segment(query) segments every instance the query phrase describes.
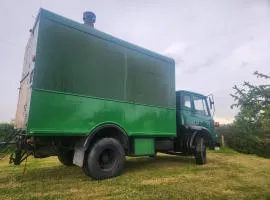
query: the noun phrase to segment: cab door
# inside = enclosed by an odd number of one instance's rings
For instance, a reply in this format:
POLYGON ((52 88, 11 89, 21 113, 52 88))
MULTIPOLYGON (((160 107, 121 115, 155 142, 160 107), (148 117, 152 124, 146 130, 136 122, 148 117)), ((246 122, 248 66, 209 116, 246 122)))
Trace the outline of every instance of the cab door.
POLYGON ((212 126, 213 120, 211 116, 209 108, 207 102, 206 97, 201 95, 193 94, 192 97, 192 108, 193 106, 192 113, 192 117, 193 115, 195 125, 201 126, 206 128, 210 130, 212 126))
POLYGON ((180 95, 181 100, 179 101, 180 103, 180 118, 179 120, 181 125, 185 126, 188 125, 195 125, 196 118, 195 118, 194 114, 193 101, 192 94, 191 94, 187 92, 181 92, 181 97, 180 95))

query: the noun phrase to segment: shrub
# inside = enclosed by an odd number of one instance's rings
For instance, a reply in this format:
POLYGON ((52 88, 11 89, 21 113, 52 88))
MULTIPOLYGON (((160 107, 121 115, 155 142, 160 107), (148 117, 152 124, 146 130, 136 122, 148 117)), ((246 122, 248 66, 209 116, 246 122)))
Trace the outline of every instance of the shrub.
POLYGON ((243 130, 240 129, 233 125, 227 125, 219 128, 217 131, 219 135, 223 134, 224 135, 225 145, 239 152, 250 154, 255 154, 259 156, 270 158, 270 141, 265 140, 260 137, 257 136, 259 135, 263 135, 262 131, 259 130, 257 131, 261 133, 248 133, 243 130))
POLYGON ((9 137, 12 133, 14 129, 14 125, 9 123, 0 123, 0 141, 5 140, 5 138, 9 137))

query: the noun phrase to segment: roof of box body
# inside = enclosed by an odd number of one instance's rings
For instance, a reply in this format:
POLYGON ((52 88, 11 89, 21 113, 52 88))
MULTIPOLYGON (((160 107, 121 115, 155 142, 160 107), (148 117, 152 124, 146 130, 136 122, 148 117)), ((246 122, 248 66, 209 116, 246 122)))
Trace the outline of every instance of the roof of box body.
POLYGON ((143 53, 150 56, 170 63, 174 65, 175 63, 174 59, 154 52, 122 40, 110 35, 98 30, 94 28, 90 28, 86 26, 85 25, 72 20, 66 18, 42 8, 40 8, 38 16, 35 23, 34 28, 39 18, 43 18, 43 17, 48 19, 59 23, 77 30, 80 31, 90 34, 96 37, 116 44, 127 48, 136 51, 143 53))
POLYGON ((184 90, 177 90, 176 93, 177 94, 183 93, 195 95, 205 97, 207 96, 196 92, 195 92, 184 90))

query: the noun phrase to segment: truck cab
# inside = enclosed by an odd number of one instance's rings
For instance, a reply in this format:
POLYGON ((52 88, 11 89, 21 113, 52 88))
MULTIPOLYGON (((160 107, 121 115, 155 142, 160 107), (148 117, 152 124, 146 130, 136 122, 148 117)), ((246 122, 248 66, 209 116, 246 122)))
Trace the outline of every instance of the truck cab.
POLYGON ((197 93, 189 91, 181 90, 176 92, 176 112, 177 118, 176 120, 178 136, 184 140, 188 137, 188 138, 192 137, 192 134, 196 132, 204 132, 204 135, 208 135, 208 142, 207 147, 214 148, 216 142, 217 136, 215 129, 215 124, 213 118, 212 113, 214 113, 214 102, 212 96, 207 96, 197 93))

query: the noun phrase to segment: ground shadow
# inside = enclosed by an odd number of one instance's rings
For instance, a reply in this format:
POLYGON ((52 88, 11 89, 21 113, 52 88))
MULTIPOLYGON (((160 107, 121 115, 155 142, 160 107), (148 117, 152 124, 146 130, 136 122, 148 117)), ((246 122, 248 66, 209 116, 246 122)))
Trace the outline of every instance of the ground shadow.
POLYGON ((178 156, 157 156, 154 158, 148 157, 144 157, 132 158, 127 160, 125 166, 125 170, 128 171, 136 171, 145 170, 145 168, 153 166, 158 167, 169 166, 176 163, 183 166, 184 165, 196 164, 195 163, 194 158, 190 157, 178 156))
MULTIPOLYGON (((89 177, 85 176, 81 168, 75 166, 69 167, 60 165, 58 166, 45 166, 27 169, 26 174, 24 175, 20 175, 16 178, 22 181, 29 181, 36 180, 37 176, 41 180, 45 181, 48 180, 59 179, 64 180, 79 179, 82 181, 89 181, 89 177)), ((179 166, 195 165, 194 158, 190 157, 172 156, 164 156, 160 155, 154 158, 146 157, 128 157, 125 164, 125 172, 135 172, 142 171, 146 169, 151 169, 152 167, 157 168, 163 168, 164 166, 168 166, 176 164, 179 164, 179 166)))

